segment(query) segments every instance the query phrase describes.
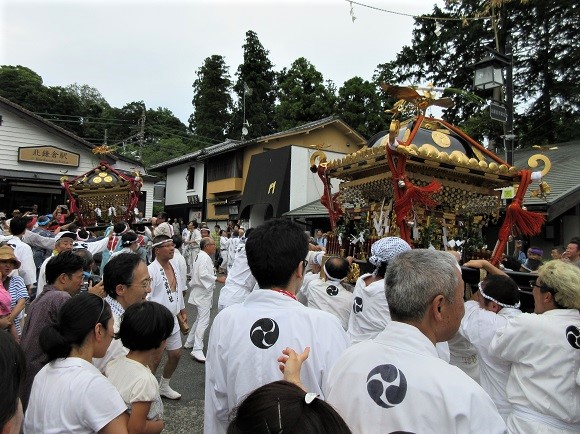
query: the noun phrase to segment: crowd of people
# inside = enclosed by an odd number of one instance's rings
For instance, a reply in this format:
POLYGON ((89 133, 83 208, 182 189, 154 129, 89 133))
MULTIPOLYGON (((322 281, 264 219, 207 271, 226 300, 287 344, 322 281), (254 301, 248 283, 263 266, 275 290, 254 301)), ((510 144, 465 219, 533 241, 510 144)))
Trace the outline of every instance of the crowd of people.
POLYGON ((520 311, 520 289, 504 270, 484 260, 472 260, 462 265, 481 270, 482 282, 471 288, 464 283, 458 256, 432 249, 415 249, 398 237, 384 237, 370 246, 373 271, 361 275, 353 286, 346 281, 354 258, 327 256, 322 230, 308 238, 301 227, 287 219, 273 219, 253 229, 209 227, 193 221, 185 225, 161 213, 148 225, 117 222, 95 237, 60 212, 58 227, 48 226, 55 216, 15 215, 5 223, 0 250, 0 401, 0 432, 29 433, 159 433, 165 428, 163 398, 177 400, 182 395, 169 384, 185 347, 193 359, 205 365, 204 433, 381 433, 385 432, 498 433, 580 433, 580 238, 575 238, 551 260, 536 267, 532 262, 544 253, 531 246, 522 257, 523 245, 513 257, 530 273, 530 289, 534 300, 534 314, 520 311), (216 284, 221 283, 216 319, 209 325, 216 284), (186 303, 192 306, 196 321, 188 321, 186 303), (165 354, 166 360, 158 377, 157 371, 165 354), (209 328, 207 350, 204 343, 209 328))

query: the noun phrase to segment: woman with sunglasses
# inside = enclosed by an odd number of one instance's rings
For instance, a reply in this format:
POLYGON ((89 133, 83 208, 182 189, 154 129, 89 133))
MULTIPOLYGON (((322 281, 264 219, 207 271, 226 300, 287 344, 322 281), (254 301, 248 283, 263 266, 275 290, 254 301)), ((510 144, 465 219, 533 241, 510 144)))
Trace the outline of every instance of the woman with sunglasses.
POLYGON ((553 433, 563 434, 580 432, 580 268, 559 260, 549 262, 538 269, 538 277, 531 283, 535 305, 534 314, 522 314, 509 320, 505 326, 497 331, 490 344, 490 353, 512 363, 506 390, 508 400, 512 406, 512 412, 507 420, 508 432, 513 433, 553 433))
POLYGON ((44 329, 40 336, 40 344, 49 361, 35 377, 24 423, 24 433, 117 433, 122 434, 127 433, 128 418, 125 403, 113 385, 91 363, 93 357, 103 357, 113 338, 113 320, 110 307, 104 300, 93 294, 84 293, 74 297, 67 301, 59 311, 57 323, 44 329))

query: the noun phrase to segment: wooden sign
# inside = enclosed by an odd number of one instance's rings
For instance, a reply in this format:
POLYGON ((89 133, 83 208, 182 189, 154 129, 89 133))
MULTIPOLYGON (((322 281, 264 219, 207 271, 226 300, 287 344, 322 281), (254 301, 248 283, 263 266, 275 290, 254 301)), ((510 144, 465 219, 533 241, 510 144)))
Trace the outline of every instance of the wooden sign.
POLYGON ((20 147, 18 154, 18 161, 23 162, 27 162, 65 166, 78 167, 80 159, 80 154, 79 154, 55 147, 51 146, 40 146, 38 147, 20 147))

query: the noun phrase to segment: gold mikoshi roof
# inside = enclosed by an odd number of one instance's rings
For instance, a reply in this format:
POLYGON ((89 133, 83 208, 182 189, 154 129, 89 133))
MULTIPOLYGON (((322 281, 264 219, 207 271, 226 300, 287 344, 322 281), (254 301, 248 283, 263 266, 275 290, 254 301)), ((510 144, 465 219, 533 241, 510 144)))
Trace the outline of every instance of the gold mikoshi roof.
MULTIPOLYGON (((413 132, 417 118, 402 121, 397 138, 399 145, 395 152, 407 157, 407 173, 416 172, 442 179, 473 182, 486 184, 490 187, 499 187, 511 185, 518 176, 519 171, 516 167, 510 166, 502 159, 471 138, 462 131, 444 121, 432 118, 423 118, 420 127, 413 132)), ((355 153, 327 162, 327 174, 332 177, 348 180, 360 179, 390 170, 386 158, 386 149, 388 134, 372 147, 365 147, 355 153)))

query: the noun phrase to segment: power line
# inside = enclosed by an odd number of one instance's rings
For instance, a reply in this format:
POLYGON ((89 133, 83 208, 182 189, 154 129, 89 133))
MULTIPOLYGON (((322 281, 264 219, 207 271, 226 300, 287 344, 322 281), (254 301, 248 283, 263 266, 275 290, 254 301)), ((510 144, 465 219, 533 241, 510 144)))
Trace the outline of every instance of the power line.
POLYGON ((344 0, 351 4, 351 17, 352 15, 352 4, 378 11, 392 14, 396 15, 409 17, 413 18, 417 20, 421 19, 425 20, 442 21, 474 21, 479 20, 492 19, 494 16, 470 17, 465 16, 454 18, 456 17, 436 17, 421 15, 416 15, 390 10, 384 9, 350 0, 344 0))
POLYGON ((95 119, 100 120, 109 120, 126 123, 133 123, 135 122, 127 120, 112 118, 100 117, 92 116, 76 115, 60 114, 50 113, 38 112, 34 112, 35 114, 40 115, 46 115, 64 117, 85 118, 95 119))

